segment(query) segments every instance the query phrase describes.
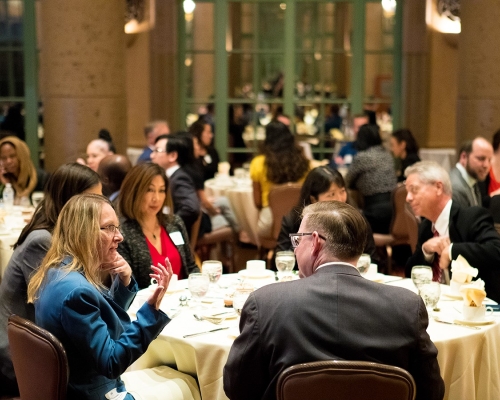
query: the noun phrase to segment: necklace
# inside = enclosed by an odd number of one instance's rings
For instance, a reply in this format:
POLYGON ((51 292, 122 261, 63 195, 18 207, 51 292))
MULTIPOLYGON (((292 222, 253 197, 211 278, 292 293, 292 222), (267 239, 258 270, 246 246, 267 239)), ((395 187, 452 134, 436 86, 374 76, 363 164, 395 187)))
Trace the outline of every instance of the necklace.
POLYGON ((154 227, 153 230, 150 230, 143 226, 143 230, 147 232, 145 233, 151 233, 152 236, 155 241, 157 240, 157 236, 156 236, 155 232, 158 228, 159 226, 158 222, 156 222, 154 227))

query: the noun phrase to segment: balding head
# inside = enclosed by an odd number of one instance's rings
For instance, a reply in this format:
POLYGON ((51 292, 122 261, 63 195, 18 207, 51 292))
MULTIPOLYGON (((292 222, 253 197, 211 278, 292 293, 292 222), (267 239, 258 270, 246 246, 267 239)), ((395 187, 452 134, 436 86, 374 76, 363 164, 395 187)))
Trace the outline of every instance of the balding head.
POLYGON ((103 194, 108 197, 112 194, 120 190, 120 188, 125 177, 132 167, 131 163, 126 156, 118 154, 113 154, 105 157, 99 162, 98 173, 101 178, 103 189, 103 194))

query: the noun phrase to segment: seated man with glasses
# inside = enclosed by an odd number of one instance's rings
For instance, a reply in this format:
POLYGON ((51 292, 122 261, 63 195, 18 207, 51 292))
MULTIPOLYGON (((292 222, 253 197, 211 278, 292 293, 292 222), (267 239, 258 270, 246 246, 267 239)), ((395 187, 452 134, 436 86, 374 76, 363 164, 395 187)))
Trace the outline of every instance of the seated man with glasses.
POLYGON ((224 372, 224 390, 229 399, 275 399, 277 378, 286 368, 300 363, 337 359, 377 362, 400 367, 412 374, 417 386, 417 399, 443 399, 444 385, 437 360, 437 350, 427 334, 428 316, 424 303, 419 296, 406 289, 376 283, 361 277, 355 266, 363 251, 366 239, 366 222, 359 212, 345 203, 330 201, 315 203, 304 208, 299 232, 290 235, 302 279, 265 286, 250 295, 242 310, 239 335, 232 346, 224 372))

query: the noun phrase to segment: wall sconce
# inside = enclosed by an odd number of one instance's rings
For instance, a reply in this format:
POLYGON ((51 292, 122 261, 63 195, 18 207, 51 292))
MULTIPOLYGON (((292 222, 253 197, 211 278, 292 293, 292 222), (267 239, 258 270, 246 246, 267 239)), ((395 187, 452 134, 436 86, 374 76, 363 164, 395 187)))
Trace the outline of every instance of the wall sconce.
POLYGON ((461 24, 459 15, 460 9, 460 0, 427 0, 426 9, 426 21, 427 25, 432 27, 435 30, 442 33, 447 33, 456 34, 461 32, 461 24))
POLYGON ((193 13, 196 6, 196 5, 193 0, 184 0, 183 3, 183 7, 186 21, 191 21, 193 18, 193 13))
POLYGON ((383 13, 385 18, 390 18, 394 17, 396 9, 397 4, 396 0, 381 0, 381 4, 383 9, 383 13))

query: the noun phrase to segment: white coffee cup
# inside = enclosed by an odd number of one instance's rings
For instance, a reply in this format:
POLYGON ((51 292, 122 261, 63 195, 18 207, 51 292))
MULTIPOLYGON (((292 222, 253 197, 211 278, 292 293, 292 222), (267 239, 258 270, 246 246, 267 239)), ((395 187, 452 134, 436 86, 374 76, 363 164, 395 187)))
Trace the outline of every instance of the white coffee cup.
POLYGON ((469 306, 464 304, 463 307, 462 313, 464 320, 469 321, 482 321, 485 319, 486 315, 491 316, 494 310, 490 307, 486 307, 485 305, 479 306, 481 307, 469 306))
POLYGON ((460 289, 461 287, 464 283, 454 281, 452 278, 450 281, 450 291, 452 295, 461 296, 460 289))

